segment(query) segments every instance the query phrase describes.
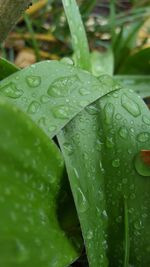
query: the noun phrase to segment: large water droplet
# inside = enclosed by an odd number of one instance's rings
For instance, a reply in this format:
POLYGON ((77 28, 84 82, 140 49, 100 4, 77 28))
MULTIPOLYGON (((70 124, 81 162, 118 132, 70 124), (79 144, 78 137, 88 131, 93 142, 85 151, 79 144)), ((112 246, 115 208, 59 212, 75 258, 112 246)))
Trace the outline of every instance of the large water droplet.
POLYGON ((59 106, 53 109, 53 113, 56 118, 64 119, 69 118, 70 112, 70 111, 69 107, 65 106, 61 105, 63 106, 59 106))
POLYGON ((86 107, 85 110, 91 115, 95 115, 99 114, 100 110, 96 107, 94 105, 90 105, 86 107))
POLYGON ((114 146, 114 141, 112 137, 107 137, 106 140, 106 147, 109 148, 113 148, 114 146))
POLYGON ((127 139, 126 138, 128 134, 128 132, 126 128, 127 127, 121 127, 119 130, 119 134, 123 139, 127 139))
POLYGON ((140 133, 137 137, 137 140, 143 143, 149 140, 150 136, 150 134, 146 132, 142 132, 144 133, 140 133))
POLYGON ((27 83, 29 86, 30 87, 34 88, 40 85, 41 83, 41 78, 42 77, 38 76, 30 75, 32 76, 27 76, 26 79, 27 83))
POLYGON ((144 151, 140 151, 136 156, 134 162, 136 170, 139 174, 143 176, 147 176, 150 177, 150 150, 145 150, 147 151, 142 150, 144 151))
POLYGON ((31 114, 33 114, 39 111, 40 107, 40 103, 36 101, 32 101, 28 108, 27 112, 31 114))
POLYGON ((87 239, 90 240, 93 238, 93 233, 90 229, 87 233, 87 239))
POLYGON ((140 109, 138 104, 126 95, 124 94, 123 93, 121 101, 122 105, 129 113, 135 117, 138 117, 141 113, 140 109))
POLYGON ((49 86, 48 91, 47 90, 48 95, 55 97, 62 97, 66 96, 72 92, 74 90, 79 87, 81 87, 81 83, 79 79, 76 75, 72 76, 69 76, 63 77, 56 80, 49 86))
POLYGON ((112 166, 116 168, 118 168, 120 165, 120 160, 117 158, 118 159, 114 159, 112 162, 112 166))
POLYGON ((105 116, 105 122, 108 124, 112 123, 112 121, 114 113, 114 107, 112 103, 107 103, 104 108, 105 116))
POLYGON ((2 87, 0 87, 0 93, 2 93, 2 95, 12 98, 18 98, 23 95, 23 91, 19 89, 18 90, 15 84, 16 83, 11 82, 7 84, 2 87))

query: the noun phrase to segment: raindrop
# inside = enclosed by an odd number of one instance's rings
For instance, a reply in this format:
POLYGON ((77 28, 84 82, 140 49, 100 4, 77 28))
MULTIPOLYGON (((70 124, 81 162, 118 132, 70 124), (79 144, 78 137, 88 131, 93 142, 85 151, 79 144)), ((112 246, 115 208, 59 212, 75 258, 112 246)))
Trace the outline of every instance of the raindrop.
POLYGON ((77 190, 77 205, 79 209, 79 210, 81 213, 86 212, 88 208, 88 204, 86 199, 83 193, 79 187, 77 190))
POLYGON ((40 99, 41 103, 45 104, 46 103, 50 101, 50 98, 46 95, 42 95, 40 99))
POLYGON ((67 151, 68 155, 72 155, 73 153, 73 149, 72 145, 68 143, 64 143, 63 146, 66 151, 67 151))
POLYGON ((77 75, 73 75, 75 76, 70 76, 62 77, 58 79, 53 82, 52 82, 47 91, 48 95, 55 97, 63 97, 68 95, 69 94, 78 87, 81 86, 81 83, 77 75))
POLYGON ((27 112, 31 114, 33 114, 39 111, 40 107, 40 103, 36 101, 32 101, 29 106, 27 112))
POLYGON ((53 113, 56 118, 64 119, 69 118, 70 112, 70 110, 68 106, 62 106, 64 105, 60 106, 59 106, 53 109, 53 113))
POLYGON ((122 117, 118 112, 115 116, 116 120, 121 120, 122 118, 122 117))
POLYGON ((149 140, 150 136, 150 134, 146 132, 142 132, 144 133, 140 133, 137 137, 137 140, 143 143, 149 140))
POLYGON ((126 128, 127 127, 121 127, 119 130, 119 135, 124 139, 126 139, 128 134, 128 132, 126 128))
POLYGON ((112 162, 112 166, 116 168, 118 168, 120 165, 120 160, 118 159, 114 159, 112 162))
POLYGON ((112 103, 107 103, 104 108, 105 116, 105 122, 108 124, 112 123, 112 121, 114 113, 114 107, 112 103))
POLYGON ((83 87, 79 89, 79 92, 82 96, 87 95, 90 93, 87 89, 88 88, 83 88, 83 87))
POLYGON ((27 76, 26 79, 28 86, 34 88, 40 85, 41 83, 41 78, 42 77, 38 76, 30 75, 32 76, 27 76))
POLYGON ((121 101, 122 105, 132 116, 137 117, 141 114, 141 112, 138 104, 126 95, 124 94, 122 95, 122 99, 121 101))
POLYGON ((90 240, 93 238, 93 233, 90 229, 87 233, 87 239, 90 240))
POLYGON ((147 117, 149 116, 143 115, 142 119, 143 121, 146 125, 150 125, 150 119, 147 117))
POLYGON ((22 90, 18 90, 15 84, 16 83, 11 82, 2 87, 0 87, 0 93, 2 93, 2 95, 12 98, 16 98, 14 99, 21 97, 23 95, 23 91, 22 90))
POLYGON ((148 150, 148 152, 146 151, 140 151, 136 156, 134 162, 135 168, 138 173, 139 174, 143 176, 145 176, 150 177, 150 157, 149 153, 150 154, 148 150))

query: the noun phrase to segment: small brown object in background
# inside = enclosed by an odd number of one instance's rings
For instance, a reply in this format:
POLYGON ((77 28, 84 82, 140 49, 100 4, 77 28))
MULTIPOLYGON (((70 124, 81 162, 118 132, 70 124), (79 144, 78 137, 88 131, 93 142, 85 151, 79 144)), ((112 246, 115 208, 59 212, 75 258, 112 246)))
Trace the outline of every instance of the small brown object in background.
POLYGON ((34 51, 33 51, 29 49, 24 49, 20 51, 17 56, 15 60, 15 63, 18 67, 23 68, 24 68, 30 65, 35 63, 36 61, 36 57, 34 51))
POLYGON ((150 150, 141 150, 141 156, 143 160, 146 165, 150 165, 150 150))

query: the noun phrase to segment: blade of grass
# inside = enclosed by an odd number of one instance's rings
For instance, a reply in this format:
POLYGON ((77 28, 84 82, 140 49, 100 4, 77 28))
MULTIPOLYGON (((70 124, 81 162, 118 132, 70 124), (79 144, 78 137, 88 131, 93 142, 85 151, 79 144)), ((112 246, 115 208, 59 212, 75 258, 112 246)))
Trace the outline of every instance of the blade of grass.
POLYGON ((71 34, 72 38, 72 42, 76 60, 78 66, 86 70, 90 70, 91 66, 90 65, 90 56, 88 43, 84 27, 79 11, 78 7, 75 0, 62 0, 65 11, 70 29, 71 34))

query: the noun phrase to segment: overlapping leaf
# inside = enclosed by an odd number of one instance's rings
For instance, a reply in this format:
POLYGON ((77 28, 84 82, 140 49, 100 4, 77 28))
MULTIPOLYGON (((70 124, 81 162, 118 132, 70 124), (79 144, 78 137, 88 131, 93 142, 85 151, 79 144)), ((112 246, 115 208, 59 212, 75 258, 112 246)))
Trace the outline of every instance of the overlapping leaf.
POLYGON ((0 99, 0 215, 0 266, 11 267, 22 266, 35 266, 64 267, 69 265, 78 255, 76 248, 60 227, 57 217, 57 200, 64 172, 64 163, 61 155, 58 149, 53 142, 49 140, 43 132, 25 115, 13 106, 8 104, 4 101, 0 99))
POLYGON ((0 95, 7 97, 8 100, 16 104, 19 108, 25 112, 45 131, 48 136, 53 137, 71 119, 86 106, 107 93, 112 90, 117 90, 115 81, 112 87, 109 83, 109 77, 104 76, 104 80, 108 80, 108 83, 99 81, 89 73, 74 67, 55 61, 46 61, 31 66, 14 74, 3 80, 0 84, 0 95))
POLYGON ((94 267, 105 266, 141 266, 145 267, 150 265, 149 250, 150 243, 149 228, 149 209, 150 167, 145 166, 145 175, 143 175, 143 169, 140 171, 136 164, 137 156, 141 150, 150 149, 150 116, 147 108, 141 99, 132 92, 127 92, 125 88, 116 92, 108 94, 88 107, 72 120, 61 132, 58 137, 65 159, 71 186, 79 216, 84 237, 90 266, 94 267))

